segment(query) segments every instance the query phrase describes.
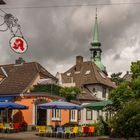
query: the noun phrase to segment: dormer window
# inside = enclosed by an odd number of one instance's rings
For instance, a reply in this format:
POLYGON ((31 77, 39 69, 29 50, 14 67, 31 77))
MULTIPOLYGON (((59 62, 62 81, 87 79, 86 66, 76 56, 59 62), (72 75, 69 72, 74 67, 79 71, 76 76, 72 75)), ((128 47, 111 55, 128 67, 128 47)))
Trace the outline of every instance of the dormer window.
POLYGON ((75 71, 75 74, 79 74, 81 72, 79 71, 75 71))
POLYGON ((89 73, 92 71, 88 70, 85 72, 85 75, 91 74, 89 73))
POLYGON ((70 76, 71 74, 72 73, 67 73, 67 76, 70 76))

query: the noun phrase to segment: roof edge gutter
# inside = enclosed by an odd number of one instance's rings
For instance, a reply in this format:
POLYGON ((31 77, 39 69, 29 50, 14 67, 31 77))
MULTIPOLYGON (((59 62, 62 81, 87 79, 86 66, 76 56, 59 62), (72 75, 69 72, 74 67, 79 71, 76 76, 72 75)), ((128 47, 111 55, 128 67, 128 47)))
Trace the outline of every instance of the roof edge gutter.
POLYGON ((7 78, 8 76, 8 75, 4 68, 2 67, 0 67, 3 73, 7 78))

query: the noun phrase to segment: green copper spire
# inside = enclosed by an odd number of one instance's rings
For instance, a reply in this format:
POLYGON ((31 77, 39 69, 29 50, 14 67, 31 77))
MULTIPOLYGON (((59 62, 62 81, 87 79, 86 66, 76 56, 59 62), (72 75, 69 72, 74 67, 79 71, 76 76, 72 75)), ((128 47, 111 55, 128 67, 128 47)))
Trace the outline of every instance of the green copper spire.
POLYGON ((91 54, 91 61, 95 63, 100 70, 105 71, 106 71, 105 68, 106 67, 102 64, 101 59, 101 51, 102 53, 101 47, 100 49, 101 44, 99 40, 99 34, 98 27, 97 12, 97 7, 96 10, 95 22, 93 36, 93 41, 92 41, 90 50, 91 54))
POLYGON ((97 44, 96 43, 98 44, 99 42, 99 34, 98 27, 97 14, 97 7, 96 10, 95 22, 93 34, 93 43, 97 44))

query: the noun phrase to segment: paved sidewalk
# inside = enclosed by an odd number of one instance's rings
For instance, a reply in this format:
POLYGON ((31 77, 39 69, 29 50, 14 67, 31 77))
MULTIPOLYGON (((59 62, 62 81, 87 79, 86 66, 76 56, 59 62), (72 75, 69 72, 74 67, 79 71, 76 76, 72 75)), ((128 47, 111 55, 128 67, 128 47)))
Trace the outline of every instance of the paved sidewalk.
MULTIPOLYGON (((62 140, 66 140, 64 139, 60 138, 56 138, 42 137, 35 135, 38 133, 36 132, 21 132, 17 133, 12 133, 10 134, 0 133, 0 140, 57 140, 61 139, 62 140)), ((72 138, 69 140, 97 140, 101 138, 101 139, 106 137, 75 137, 77 138, 72 138)), ((69 139, 65 139, 67 140, 69 139)))

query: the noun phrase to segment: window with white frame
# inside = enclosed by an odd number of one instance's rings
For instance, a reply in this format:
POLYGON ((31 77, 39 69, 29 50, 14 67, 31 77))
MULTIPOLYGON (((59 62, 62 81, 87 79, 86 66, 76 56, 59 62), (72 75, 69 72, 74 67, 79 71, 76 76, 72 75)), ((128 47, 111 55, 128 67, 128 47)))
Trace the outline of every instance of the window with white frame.
POLYGON ((77 111, 75 110, 71 110, 70 113, 70 121, 73 122, 77 121, 77 111))
POLYGON ((61 116, 60 118, 60 109, 52 109, 52 120, 60 120, 61 116))
POLYGON ((92 120, 92 110, 88 109, 86 111, 86 120, 92 120))

